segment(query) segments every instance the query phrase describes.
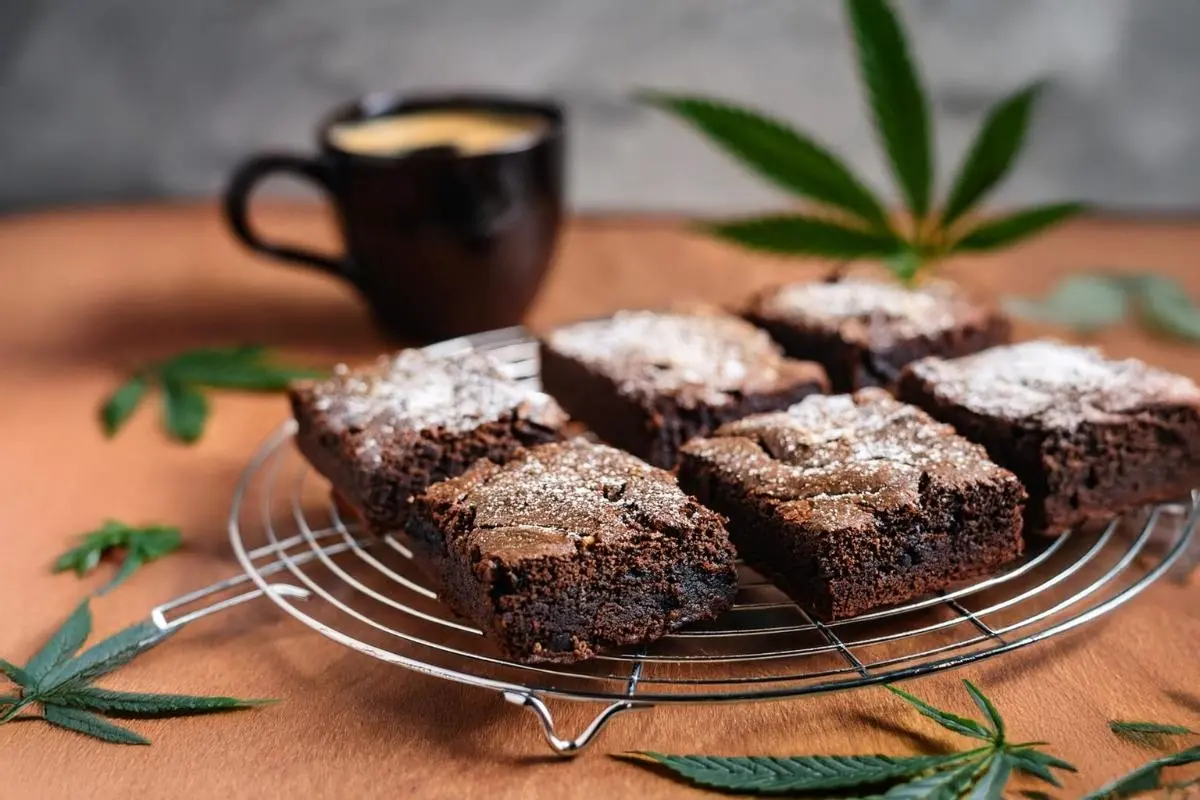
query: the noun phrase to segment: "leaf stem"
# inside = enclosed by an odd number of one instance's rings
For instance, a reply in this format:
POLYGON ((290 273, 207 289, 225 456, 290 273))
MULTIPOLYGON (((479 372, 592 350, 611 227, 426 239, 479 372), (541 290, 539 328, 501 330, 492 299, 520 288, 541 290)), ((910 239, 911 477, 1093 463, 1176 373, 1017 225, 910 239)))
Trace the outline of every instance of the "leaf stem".
POLYGON ((956 754, 956 757, 962 760, 965 760, 982 754, 995 752, 996 748, 993 744, 988 744, 977 748, 956 754))
POLYGON ((0 715, 0 724, 7 723, 17 716, 20 711, 34 702, 33 698, 27 697, 23 698, 2 715, 0 715))

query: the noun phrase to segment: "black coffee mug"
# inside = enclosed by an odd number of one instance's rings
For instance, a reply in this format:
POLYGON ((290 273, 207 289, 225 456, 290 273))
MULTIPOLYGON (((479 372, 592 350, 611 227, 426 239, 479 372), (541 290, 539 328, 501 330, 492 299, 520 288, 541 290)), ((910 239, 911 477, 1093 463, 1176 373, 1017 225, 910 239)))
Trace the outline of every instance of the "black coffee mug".
POLYGON ((318 129, 319 151, 315 157, 269 153, 252 157, 235 171, 224 196, 226 218, 235 235, 252 249, 282 260, 324 270, 347 280, 360 291, 384 332, 394 338, 431 340, 518 324, 535 296, 552 258, 563 213, 564 123, 562 110, 554 103, 484 95, 424 97, 369 95, 330 114, 318 129), (512 149, 467 154, 451 147, 432 147, 391 155, 352 153, 335 145, 329 133, 335 125, 429 110, 481 112, 535 116, 546 120, 529 138, 516 141, 512 149), (257 183, 272 173, 299 175, 317 184, 331 199, 344 244, 344 256, 333 256, 263 240, 251 229, 247 217, 249 196, 257 183))

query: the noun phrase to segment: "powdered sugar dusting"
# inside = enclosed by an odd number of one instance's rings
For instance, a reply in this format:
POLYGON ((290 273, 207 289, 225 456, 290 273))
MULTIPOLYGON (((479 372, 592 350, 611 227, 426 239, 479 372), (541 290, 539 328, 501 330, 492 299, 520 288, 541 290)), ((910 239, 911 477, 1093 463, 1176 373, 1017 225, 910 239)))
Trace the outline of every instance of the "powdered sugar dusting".
POLYGON ((549 396, 520 385, 503 375, 495 361, 485 355, 470 353, 434 358, 419 350, 406 350, 390 357, 381 357, 372 367, 354 370, 340 364, 330 379, 313 384, 311 388, 315 409, 325 413, 333 429, 370 433, 361 442, 365 449, 378 445, 377 437, 385 438, 403 430, 419 431, 436 427, 455 432, 465 432, 520 408, 532 416, 544 416, 549 425, 565 421, 566 416, 549 396))
POLYGON ((895 337, 937 333, 955 327, 965 301, 948 284, 933 284, 913 290, 896 284, 858 279, 845 279, 837 282, 813 282, 789 284, 764 295, 759 302, 759 313, 764 317, 837 328, 848 322, 877 326, 876 336, 895 337))
MULTIPOLYGON (((956 469, 974 469, 980 465, 981 448, 956 435, 951 428, 934 421, 918 408, 898 402, 881 389, 865 389, 853 395, 812 396, 784 411, 754 416, 728 424, 719 429, 718 436, 742 436, 755 440, 779 462, 809 469, 858 465, 865 462, 884 461, 919 469, 940 468, 950 464, 956 469)), ((984 456, 983 467, 991 468, 984 456)))
POLYGON ((506 557, 532 557, 561 549, 568 539, 579 547, 589 547, 597 543, 634 536, 678 535, 694 526, 698 515, 716 516, 699 506, 679 489, 673 477, 622 451, 582 439, 532 448, 500 468, 489 465, 474 468, 463 476, 430 489, 430 495, 458 492, 467 487, 459 502, 474 510, 473 530, 503 530, 503 538, 488 535, 489 551, 495 551, 503 541, 506 557))
POLYGON ((641 311, 622 311, 608 319, 579 322, 560 328, 549 335, 547 343, 555 350, 621 381, 623 389, 632 392, 644 389, 665 393, 689 388, 705 396, 706 401, 716 404, 724 401, 726 391, 743 391, 775 382, 783 361, 781 352, 765 333, 738 318, 727 315, 641 311))
POLYGON ((752 416, 721 427, 714 438, 694 441, 683 449, 687 455, 713 465, 729 480, 734 480, 753 493, 784 503, 799 503, 810 524, 833 530, 846 526, 851 521, 865 522, 875 511, 919 504, 922 476, 937 475, 943 482, 956 483, 1012 477, 987 459, 984 449, 974 445, 914 407, 897 402, 881 389, 865 389, 853 395, 812 396, 782 412, 752 416))
POLYGON ((914 373, 932 386, 935 395, 979 414, 1013 420, 1035 420, 1044 426, 1070 429, 1087 420, 1099 420, 1161 402, 1200 404, 1200 390, 1190 379, 1151 367, 1136 359, 1108 360, 1095 348, 1079 347, 1048 339, 990 349, 968 357, 946 360, 931 357, 912 366, 914 373))

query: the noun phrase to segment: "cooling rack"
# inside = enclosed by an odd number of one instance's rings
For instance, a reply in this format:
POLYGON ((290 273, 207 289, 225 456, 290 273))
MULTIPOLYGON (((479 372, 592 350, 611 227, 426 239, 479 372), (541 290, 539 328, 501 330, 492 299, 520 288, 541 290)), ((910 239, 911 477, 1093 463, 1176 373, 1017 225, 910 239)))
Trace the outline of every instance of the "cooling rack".
MULTIPOLYGON (((244 573, 156 607, 150 618, 164 631, 262 596, 315 631, 366 655, 426 674, 491 690, 534 713, 547 743, 558 754, 573 755, 586 747, 616 714, 662 704, 777 700, 902 680, 975 662, 1049 639, 1098 618, 1135 596, 1183 558, 1200 519, 1200 494, 1115 518, 1102 525, 1035 544, 1022 560, 1002 574, 911 603, 836 622, 817 621, 749 568, 741 567, 736 606, 718 620, 683 630, 645 647, 606 654, 575 666, 515 664, 498 655, 478 630, 446 609, 412 562, 412 554, 401 537, 370 537, 340 513, 325 481, 310 470, 291 444, 295 424, 288 422, 271 435, 252 457, 234 492, 229 521, 230 542, 244 573), (595 703, 594 721, 573 736, 560 735, 547 699, 595 703)), ((539 381, 536 344, 523 329, 513 328, 447 341, 426 349, 442 355, 471 349, 490 353, 518 380, 535 384, 539 381)))

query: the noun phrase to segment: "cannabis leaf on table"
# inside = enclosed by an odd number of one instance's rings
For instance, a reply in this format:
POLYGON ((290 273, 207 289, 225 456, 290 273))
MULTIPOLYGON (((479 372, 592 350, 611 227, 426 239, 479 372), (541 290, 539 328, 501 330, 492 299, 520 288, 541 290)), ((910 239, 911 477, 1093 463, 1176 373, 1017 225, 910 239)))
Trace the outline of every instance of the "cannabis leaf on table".
POLYGON ((764 113, 710 97, 649 91, 638 94, 641 100, 683 119, 757 174, 785 190, 818 204, 813 212, 744 219, 707 226, 709 233, 751 248, 840 259, 881 258, 897 278, 909 282, 949 253, 998 249, 1035 234, 1082 211, 1081 203, 1068 202, 1037 206, 978 223, 969 218, 982 199, 999 184, 1012 167, 1023 144, 1031 115, 1042 88, 1038 83, 1022 88, 1000 102, 989 112, 940 207, 934 205, 935 165, 928 101, 910 54, 901 22, 885 0, 846 0, 845 6, 854 35, 860 74, 866 87, 876 131, 886 151, 892 173, 907 204, 908 220, 903 228, 892 223, 881 199, 833 152, 809 136, 764 113))
MULTIPOLYGON (((1163 790, 1170 792, 1181 791, 1200 786, 1200 777, 1173 782, 1164 780, 1164 769, 1200 763, 1200 746, 1192 746, 1180 751, 1154 759, 1086 796, 1083 800, 1109 800, 1113 798, 1126 798, 1163 790)), ((1180 725, 1138 721, 1110 721, 1109 726, 1113 733, 1127 740, 1144 747, 1165 748, 1171 738, 1200 735, 1200 732, 1180 725)))
POLYGON ((107 553, 117 550, 124 550, 124 556, 120 567, 110 582, 97 591, 98 595, 106 594, 119 586, 141 566, 177 550, 183 544, 179 527, 152 525, 138 528, 115 520, 106 520, 100 528, 82 535, 80 544, 64 553, 54 562, 53 571, 57 573, 71 570, 81 577, 93 571, 107 553))
POLYGON ((0 695, 0 725, 19 718, 18 714, 29 707, 40 707, 42 719, 51 724, 111 743, 145 745, 151 742, 137 733, 109 721, 103 717, 172 717, 220 712, 257 706, 272 701, 117 691, 91 686, 95 680, 114 671, 163 641, 170 636, 148 621, 125 629, 76 655, 91 633, 92 619, 89 605, 85 600, 23 668, 0 658, 0 672, 16 686, 16 692, 0 695))
POLYGON ((1043 299, 1011 298, 1005 303, 1010 312, 1030 320, 1064 325, 1082 333, 1089 333, 1125 321, 1132 309, 1139 324, 1151 331, 1187 341, 1200 342, 1200 308, 1189 298, 1185 287, 1172 278, 1151 273, 1124 273, 1113 271, 1100 271, 1070 276, 1061 282, 1043 299))
POLYGON ((982 722, 936 708, 910 694, 889 685, 888 689, 944 728, 984 744, 957 753, 903 757, 882 755, 843 756, 753 757, 681 756, 647 752, 626 753, 623 757, 660 766, 697 785, 739 793, 823 796, 831 792, 867 792, 871 798, 894 800, 926 798, 949 800, 970 795, 973 800, 1000 798, 1013 772, 1022 772, 1057 787, 1060 783, 1052 770, 1076 771, 1070 764, 1039 749, 1045 742, 1010 743, 1004 720, 992 702, 969 681, 963 681, 965 689, 982 713, 982 722))
POLYGON ((202 389, 222 389, 259 392, 274 392, 284 390, 292 380, 321 376, 320 371, 277 364, 270 360, 261 346, 240 346, 227 348, 207 348, 188 351, 139 370, 104 401, 99 413, 100 421, 106 435, 111 439, 132 416, 153 385, 161 388, 163 399, 163 427, 171 439, 189 444, 196 442, 202 436, 209 413, 208 399, 202 389))

